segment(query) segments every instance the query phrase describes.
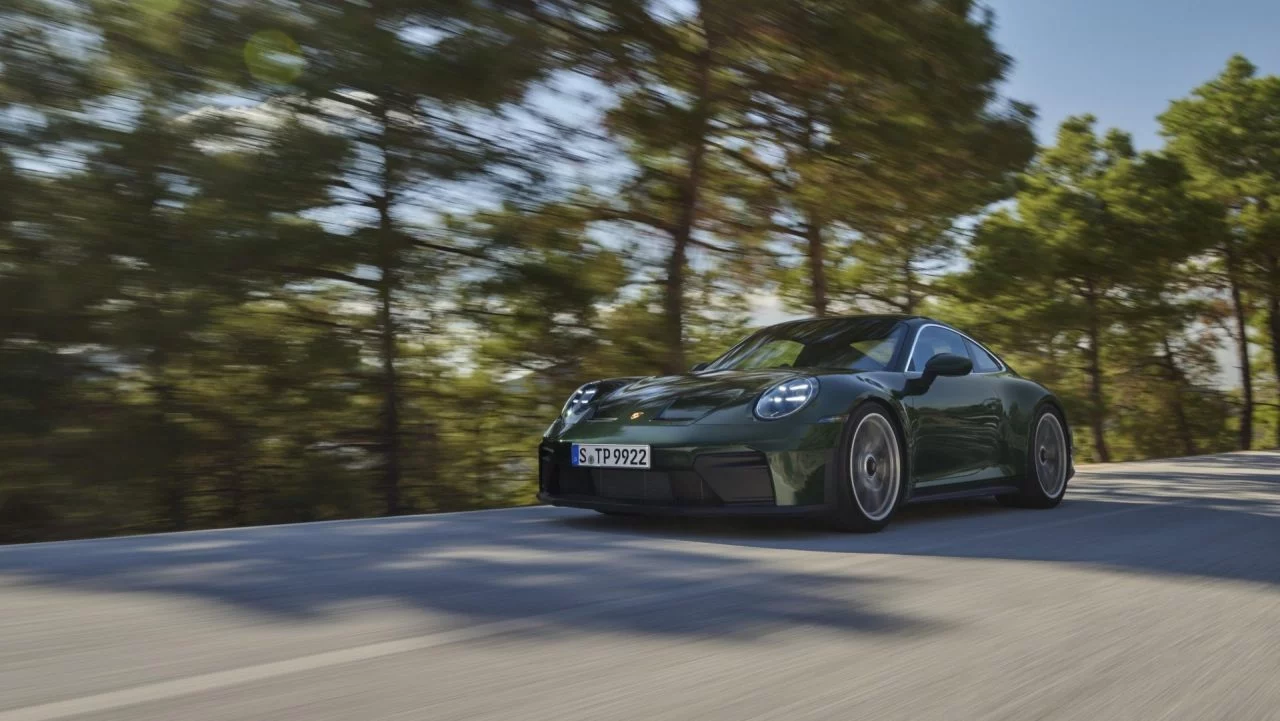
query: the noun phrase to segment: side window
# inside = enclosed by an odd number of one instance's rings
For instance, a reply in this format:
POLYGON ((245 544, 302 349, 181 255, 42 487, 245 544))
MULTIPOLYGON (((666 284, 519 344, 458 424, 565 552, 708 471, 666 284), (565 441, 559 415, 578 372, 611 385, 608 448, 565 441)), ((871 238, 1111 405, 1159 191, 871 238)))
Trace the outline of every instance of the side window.
POLYGON ((966 340, 966 344, 968 348, 970 357, 974 363, 974 373, 985 373, 999 371, 1001 367, 1000 363, 989 353, 975 343, 966 340))
POLYGON ((903 333, 899 330, 895 330, 888 338, 855 341, 850 344, 851 358, 847 365, 850 370, 867 371, 882 370, 886 368, 898 349, 903 333))
MULTIPOLYGON (((821 365, 836 368, 844 368, 855 371, 875 371, 885 369, 898 351, 907 332, 905 326, 898 325, 886 338, 863 338, 858 340, 837 342, 830 345, 811 344, 801 356, 811 356, 814 361, 813 365, 821 365)), ((797 365, 812 365, 804 361, 811 359, 802 357, 797 365)))
POLYGON ((914 372, 922 372, 927 362, 935 355, 946 353, 964 356, 969 355, 965 339, 953 331, 937 326, 929 326, 919 332, 907 370, 914 372))

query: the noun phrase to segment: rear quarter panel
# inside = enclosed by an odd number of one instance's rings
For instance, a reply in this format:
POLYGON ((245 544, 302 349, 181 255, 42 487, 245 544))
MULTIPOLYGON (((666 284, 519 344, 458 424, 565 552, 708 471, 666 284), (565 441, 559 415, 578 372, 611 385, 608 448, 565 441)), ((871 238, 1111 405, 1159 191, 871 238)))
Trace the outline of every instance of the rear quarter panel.
POLYGON ((1040 408, 1047 404, 1055 408, 1066 425, 1068 446, 1072 448, 1070 426, 1061 402, 1047 389, 1038 383, 1011 373, 1005 373, 1001 379, 1000 388, 1005 418, 1005 441, 1006 455, 1005 462, 1012 478, 1024 478, 1027 472, 1028 452, 1033 423, 1040 408))

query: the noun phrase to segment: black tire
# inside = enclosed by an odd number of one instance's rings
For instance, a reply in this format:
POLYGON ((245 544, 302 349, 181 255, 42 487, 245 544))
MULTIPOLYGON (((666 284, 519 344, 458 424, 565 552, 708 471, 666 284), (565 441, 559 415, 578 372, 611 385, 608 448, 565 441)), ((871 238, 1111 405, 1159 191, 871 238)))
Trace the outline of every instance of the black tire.
POLYGON ((899 427, 888 410, 877 403, 864 403, 853 412, 847 422, 833 462, 837 464, 837 506, 833 520, 834 527, 841 531, 862 533, 877 532, 887 526, 900 504, 906 485, 907 472, 905 448, 899 427), (864 500, 855 490, 855 485, 863 490, 864 500))
POLYGON ((1060 503, 1066 492, 1071 449, 1067 426, 1060 413, 1051 405, 1043 405, 1037 410, 1028 433, 1026 470, 1018 492, 996 496, 998 502, 1008 507, 1042 509, 1054 508, 1060 503))

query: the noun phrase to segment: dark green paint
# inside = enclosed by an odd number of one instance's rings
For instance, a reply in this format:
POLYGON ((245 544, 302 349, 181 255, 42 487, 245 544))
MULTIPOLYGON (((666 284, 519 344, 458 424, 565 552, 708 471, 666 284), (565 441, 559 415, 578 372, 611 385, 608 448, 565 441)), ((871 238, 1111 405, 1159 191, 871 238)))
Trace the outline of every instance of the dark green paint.
POLYGON ((996 373, 930 377, 903 372, 912 340, 921 325, 935 322, 921 318, 901 318, 909 330, 904 346, 887 371, 863 372, 808 369, 713 371, 674 376, 609 380, 592 417, 568 427, 559 419, 548 430, 544 440, 553 443, 610 443, 649 444, 653 449, 653 467, 671 470, 692 468, 697 453, 757 450, 767 455, 774 481, 775 501, 780 507, 834 503, 828 492, 833 476, 828 467, 836 458, 845 418, 863 402, 878 402, 890 410, 905 438, 909 500, 968 489, 1007 485, 1025 476, 1033 413, 1043 404, 1060 405, 1047 389, 1006 369, 996 373), (818 396, 802 410, 780 420, 761 421, 752 414, 759 395, 779 382, 801 375, 818 379, 818 396))

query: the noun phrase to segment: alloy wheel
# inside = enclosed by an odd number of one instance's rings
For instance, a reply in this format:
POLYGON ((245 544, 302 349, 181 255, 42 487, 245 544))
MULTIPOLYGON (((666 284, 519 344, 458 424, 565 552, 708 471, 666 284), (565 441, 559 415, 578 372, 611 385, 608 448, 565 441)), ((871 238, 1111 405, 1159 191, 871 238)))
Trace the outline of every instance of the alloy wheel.
POLYGON ((899 492, 901 481, 900 449, 892 425, 886 417, 877 413, 870 413, 861 419, 854 433, 850 454, 850 479, 853 497, 863 514, 871 521, 882 521, 892 511, 899 492))
POLYGON ((1060 421, 1053 413, 1047 412, 1040 417, 1034 437, 1033 457, 1037 479, 1045 495, 1051 499, 1057 498, 1063 491, 1066 480, 1067 452, 1065 437, 1060 421))

